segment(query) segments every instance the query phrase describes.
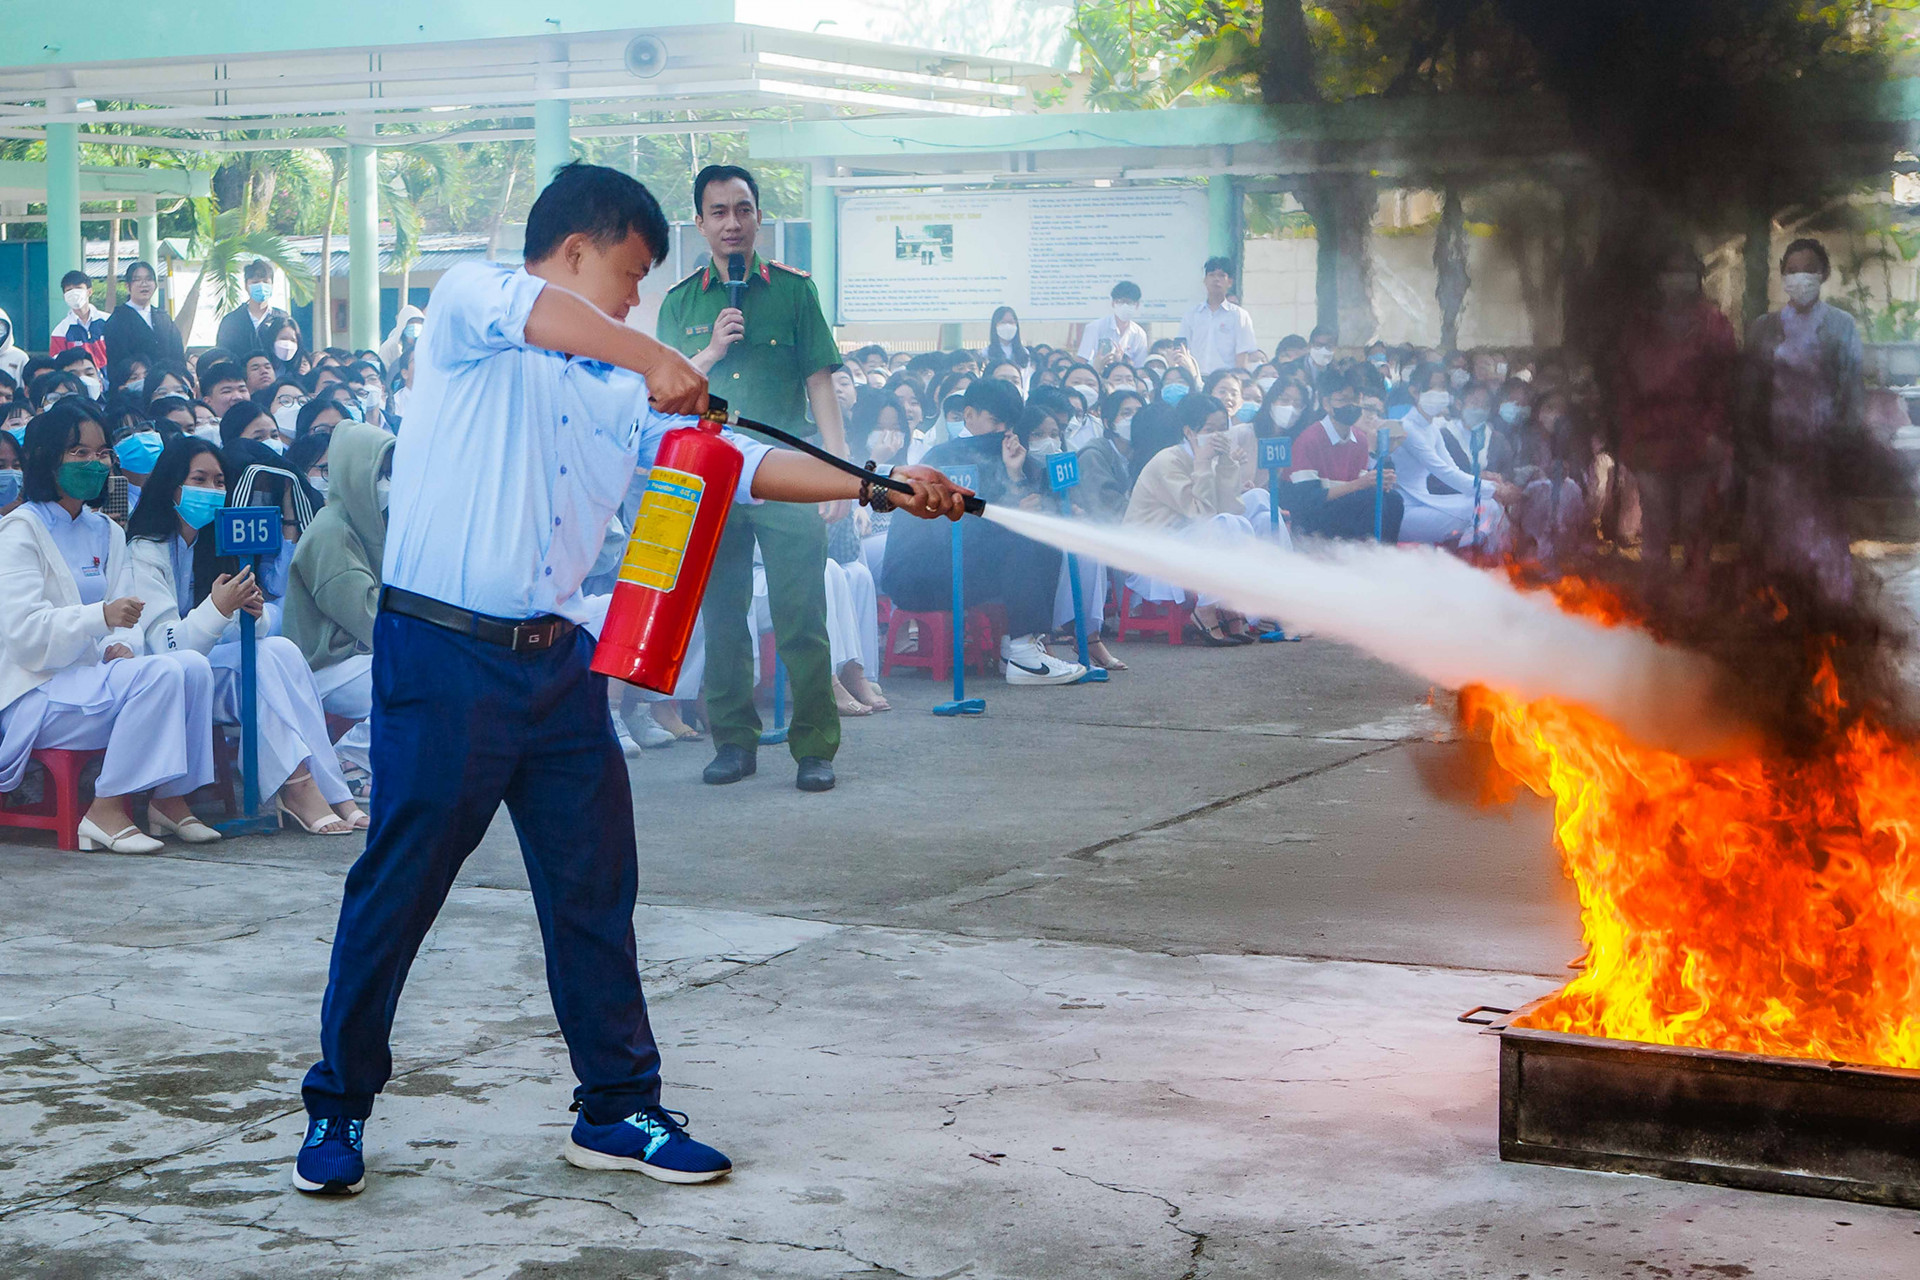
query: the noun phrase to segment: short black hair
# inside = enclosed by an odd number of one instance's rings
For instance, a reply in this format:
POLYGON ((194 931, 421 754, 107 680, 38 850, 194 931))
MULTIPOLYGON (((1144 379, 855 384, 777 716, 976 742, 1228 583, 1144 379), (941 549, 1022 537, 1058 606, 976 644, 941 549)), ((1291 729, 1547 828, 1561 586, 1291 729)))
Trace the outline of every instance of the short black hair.
POLYGON ((1219 271, 1231 277, 1234 275, 1233 263, 1230 257, 1216 255, 1208 258, 1203 267, 1203 274, 1210 274, 1215 271, 1219 271))
POLYGON ((1780 269, 1784 274, 1786 261, 1798 252, 1806 252, 1815 255, 1821 264, 1821 271, 1823 278, 1831 274, 1831 266, 1828 252, 1820 241, 1811 237, 1797 239, 1788 245, 1780 260, 1780 269))
MULTIPOLYGON (((264 416, 271 420, 271 415, 250 398, 243 398, 230 406, 221 417, 219 427, 222 449, 230 447, 255 421, 264 416)), ((279 428, 275 422, 276 433, 279 428)))
POLYGON ((613 168, 574 161, 558 169, 534 203, 527 221, 524 248, 524 261, 534 264, 552 255, 570 234, 585 234, 602 247, 617 243, 637 232, 647 244, 654 266, 663 261, 670 243, 670 227, 655 197, 638 180, 613 168))
POLYGON ((1217 413, 1226 414, 1225 406, 1220 400, 1204 392, 1185 396, 1175 410, 1175 416, 1181 428, 1199 433, 1203 428, 1208 418, 1217 413))
POLYGON ((144 260, 136 259, 124 268, 121 275, 122 282, 130 284, 136 271, 144 270, 157 281, 157 273, 152 265, 144 260))
MULTIPOLYGON (((60 499, 56 476, 65 453, 78 439, 85 423, 90 421, 101 427, 103 443, 107 432, 98 412, 83 398, 69 397, 30 421, 26 430, 24 444, 22 497, 28 502, 54 502, 60 499)), ((90 505, 98 505, 100 499, 96 498, 90 505)))
POLYGON ((64 372, 50 371, 41 373, 32 380, 29 389, 29 399, 35 407, 45 406, 48 396, 58 393, 85 397, 85 388, 76 376, 64 372))
POLYGON ((1135 302, 1140 302, 1142 295, 1140 288, 1136 283, 1123 279, 1114 285, 1110 293, 1110 298, 1115 301, 1129 300, 1135 302))
POLYGON ((84 360, 93 362, 93 354, 86 346, 77 344, 65 348, 52 357, 54 370, 64 370, 84 360))
POLYGON ((83 270, 70 270, 63 275, 61 282, 62 291, 77 286, 85 286, 90 289, 92 285, 91 277, 83 270))
POLYGON ((245 376, 242 366, 230 360, 222 359, 208 367, 201 369, 199 383, 203 395, 211 392, 213 388, 223 382, 232 381, 245 383, 245 376))
POLYGON ((693 185, 693 205, 696 216, 703 214, 704 193, 708 185, 716 181, 726 181, 737 180, 745 183, 752 195, 756 209, 760 206, 760 191, 754 175, 744 167, 727 164, 712 164, 701 169, 695 177, 693 185))
POLYGON ((1004 381, 990 378, 983 378, 973 382, 964 393, 963 407, 985 413, 1009 429, 1015 428, 1021 419, 1024 407, 1021 395, 1016 387, 1004 381))
POLYGON ((264 258, 256 257, 247 264, 243 274, 243 281, 250 283, 256 281, 262 281, 271 282, 274 272, 273 265, 264 258))

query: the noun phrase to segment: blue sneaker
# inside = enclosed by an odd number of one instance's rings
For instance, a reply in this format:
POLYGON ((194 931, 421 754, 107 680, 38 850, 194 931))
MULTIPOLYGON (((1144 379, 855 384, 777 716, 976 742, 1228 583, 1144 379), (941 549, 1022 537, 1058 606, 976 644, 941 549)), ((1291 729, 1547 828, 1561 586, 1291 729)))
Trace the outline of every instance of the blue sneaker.
POLYGON ((684 1114, 649 1105, 621 1122, 607 1125, 592 1124, 584 1114, 580 1114, 563 1150, 565 1160, 582 1169, 635 1171, 664 1182, 686 1184, 710 1182, 728 1174, 733 1166, 724 1154, 689 1137, 684 1128, 688 1118, 684 1114))
POLYGON ((300 1191, 320 1195, 350 1195, 360 1193, 366 1185, 362 1149, 364 1120, 335 1117, 313 1117, 296 1163, 292 1184, 300 1191))

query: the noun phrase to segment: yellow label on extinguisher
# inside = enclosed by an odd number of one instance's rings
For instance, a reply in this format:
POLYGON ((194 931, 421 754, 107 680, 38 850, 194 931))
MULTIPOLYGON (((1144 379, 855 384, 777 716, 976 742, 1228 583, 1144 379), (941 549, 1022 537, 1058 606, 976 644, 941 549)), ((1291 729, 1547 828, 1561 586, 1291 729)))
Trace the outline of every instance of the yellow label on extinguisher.
POLYGON ((676 584, 706 480, 698 475, 657 466, 651 472, 619 576, 621 581, 665 592, 671 591, 676 584))

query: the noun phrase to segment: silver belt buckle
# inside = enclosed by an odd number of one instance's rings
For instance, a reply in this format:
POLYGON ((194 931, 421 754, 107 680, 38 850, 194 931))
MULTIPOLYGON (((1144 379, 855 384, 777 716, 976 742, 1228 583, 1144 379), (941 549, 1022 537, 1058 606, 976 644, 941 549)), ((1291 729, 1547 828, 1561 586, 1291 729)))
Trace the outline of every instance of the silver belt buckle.
POLYGON ((522 624, 516 628, 515 649, 535 649, 545 647, 550 644, 552 637, 552 622, 536 624, 522 624))

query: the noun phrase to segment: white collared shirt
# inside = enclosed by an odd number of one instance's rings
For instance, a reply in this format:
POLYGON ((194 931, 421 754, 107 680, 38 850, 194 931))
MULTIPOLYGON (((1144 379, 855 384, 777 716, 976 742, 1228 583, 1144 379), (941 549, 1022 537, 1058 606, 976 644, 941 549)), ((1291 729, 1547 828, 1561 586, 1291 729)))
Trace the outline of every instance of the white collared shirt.
MULTIPOLYGON (((583 624, 592 616, 579 591, 637 469, 650 467, 662 435, 693 420, 659 414, 648 404, 646 380, 635 372, 527 345, 524 326, 545 282, 520 268, 470 262, 450 269, 436 286, 416 352, 416 372, 405 425, 395 449, 383 582, 480 613, 517 620, 552 613, 583 624)), ((751 503, 751 481, 770 447, 735 433, 721 433, 746 459, 733 500, 751 503)))
POLYGON ((1181 333, 1203 377, 1222 368, 1237 367, 1239 356, 1257 350, 1257 342, 1250 314, 1237 304, 1227 301, 1216 311, 1203 300, 1188 312, 1181 322, 1181 333))
POLYGON ((126 305, 151 327, 153 323, 152 314, 152 303, 142 306, 129 301, 126 305))
POLYGON ((113 541, 108 519, 94 508, 82 506, 77 516, 69 516, 65 508, 55 502, 34 502, 29 505, 48 530, 53 542, 73 575, 82 605, 101 604, 106 599, 108 559, 113 541))
POLYGON ((1137 321, 1129 323, 1126 335, 1121 337, 1116 319, 1110 312, 1089 323, 1084 330, 1078 353, 1082 360, 1091 360, 1103 341, 1119 349, 1122 360, 1136 367, 1145 361, 1149 344, 1144 327, 1137 321))

